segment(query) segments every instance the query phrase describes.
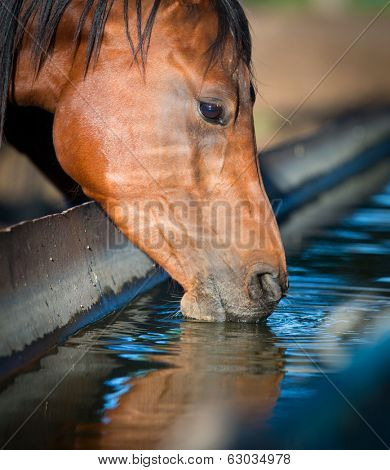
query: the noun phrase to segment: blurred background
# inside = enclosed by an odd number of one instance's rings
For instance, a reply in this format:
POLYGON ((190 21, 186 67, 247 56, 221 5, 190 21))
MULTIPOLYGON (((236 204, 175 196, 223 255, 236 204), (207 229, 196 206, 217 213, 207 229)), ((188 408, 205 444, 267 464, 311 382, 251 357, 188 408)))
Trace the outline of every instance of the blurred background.
MULTIPOLYGON (((254 63, 259 95, 254 111, 258 148, 263 151, 289 139, 301 137, 313 132, 342 112, 358 112, 363 108, 386 105, 390 100, 390 8, 381 11, 386 5, 386 0, 243 0, 252 28, 254 51, 254 63)), ((29 218, 36 217, 66 208, 66 202, 62 196, 33 166, 26 158, 4 144, 0 152, 0 225, 5 225, 29 218)))
POLYGON ((244 0, 252 28, 254 51, 254 63, 259 95, 255 108, 255 119, 258 145, 259 149, 271 146, 287 139, 311 132, 339 113, 362 107, 380 105, 390 101, 390 8, 386 8, 369 27, 370 24, 388 2, 384 0, 244 0), (281 115, 286 118, 305 100, 302 106, 281 131, 274 135, 284 122, 281 115), (343 59, 342 55, 353 45, 343 59))

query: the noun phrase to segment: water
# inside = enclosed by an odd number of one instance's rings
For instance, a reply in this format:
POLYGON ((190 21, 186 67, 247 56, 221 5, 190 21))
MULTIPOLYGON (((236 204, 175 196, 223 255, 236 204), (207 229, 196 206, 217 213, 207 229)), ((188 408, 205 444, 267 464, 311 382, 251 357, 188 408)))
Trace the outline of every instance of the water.
POLYGON ((389 381, 383 379, 383 364, 370 348, 390 325, 390 277, 389 268, 390 240, 390 184, 339 223, 306 240, 305 249, 289 256, 290 293, 265 325, 185 323, 176 315, 178 294, 172 286, 164 284, 98 324, 80 333, 3 386, 0 396, 0 440, 9 448, 89 448, 115 449, 160 448, 215 448, 356 447, 383 448, 389 445, 387 423, 389 381))

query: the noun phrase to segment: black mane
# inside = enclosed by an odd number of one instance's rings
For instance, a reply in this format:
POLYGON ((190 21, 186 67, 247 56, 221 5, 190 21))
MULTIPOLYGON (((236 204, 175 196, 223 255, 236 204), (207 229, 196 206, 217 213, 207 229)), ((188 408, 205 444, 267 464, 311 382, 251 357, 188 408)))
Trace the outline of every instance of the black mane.
MULTIPOLYGON (((0 144, 2 135, 5 114, 10 87, 13 79, 15 59, 20 48, 27 26, 31 20, 35 20, 36 27, 31 34, 32 48, 32 61, 37 74, 43 65, 53 46, 58 25, 67 8, 71 2, 67 0, 0 0, 0 74, 1 78, 0 91, 0 144)), ((251 62, 251 41, 248 23, 244 12, 238 0, 211 0, 218 16, 218 30, 216 39, 210 50, 212 61, 216 60, 223 51, 228 37, 232 38, 236 64, 242 59, 250 68, 251 62)), ((87 16, 92 14, 92 21, 88 36, 88 40, 85 61, 86 73, 91 62, 95 62, 98 58, 106 21, 114 0, 85 0, 85 4, 77 26, 73 40, 76 48, 79 44, 81 35, 87 16)), ((122 0, 124 21, 131 52, 135 60, 140 60, 142 67, 144 66, 153 26, 159 8, 167 0, 154 0, 147 18, 142 18, 142 0, 137 0, 133 2, 136 14, 137 30, 137 37, 135 41, 131 38, 129 30, 129 0, 122 0)))

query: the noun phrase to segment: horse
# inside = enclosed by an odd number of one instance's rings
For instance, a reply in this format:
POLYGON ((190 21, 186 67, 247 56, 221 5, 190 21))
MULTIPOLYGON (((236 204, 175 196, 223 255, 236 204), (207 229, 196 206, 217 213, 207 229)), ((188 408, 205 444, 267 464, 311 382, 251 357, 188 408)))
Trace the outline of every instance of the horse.
POLYGON ((203 321, 232 321, 257 322, 269 316, 289 288, 284 250, 273 210, 263 187, 257 154, 253 120, 253 106, 256 94, 251 61, 251 36, 247 18, 239 0, 23 0, 0 0, 0 71, 2 79, 0 93, 0 127, 11 143, 19 144, 68 196, 77 183, 85 196, 96 201, 128 239, 148 255, 184 288, 180 309, 185 318, 203 321), (53 153, 56 163, 48 160, 48 153, 53 153))

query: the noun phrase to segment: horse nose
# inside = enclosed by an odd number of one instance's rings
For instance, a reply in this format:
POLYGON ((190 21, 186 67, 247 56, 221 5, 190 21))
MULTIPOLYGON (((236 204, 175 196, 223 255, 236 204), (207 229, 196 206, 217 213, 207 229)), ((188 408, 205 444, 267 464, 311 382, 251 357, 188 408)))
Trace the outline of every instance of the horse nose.
POLYGON ((282 284, 278 272, 271 268, 257 267, 259 268, 254 269, 247 278, 248 285, 247 286, 250 297, 252 301, 265 303, 268 304, 277 303, 282 297, 286 289, 282 284))

